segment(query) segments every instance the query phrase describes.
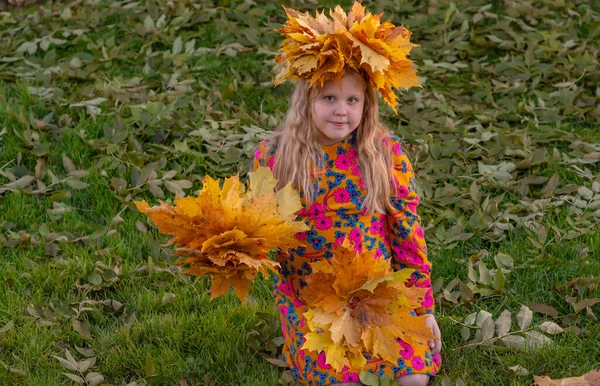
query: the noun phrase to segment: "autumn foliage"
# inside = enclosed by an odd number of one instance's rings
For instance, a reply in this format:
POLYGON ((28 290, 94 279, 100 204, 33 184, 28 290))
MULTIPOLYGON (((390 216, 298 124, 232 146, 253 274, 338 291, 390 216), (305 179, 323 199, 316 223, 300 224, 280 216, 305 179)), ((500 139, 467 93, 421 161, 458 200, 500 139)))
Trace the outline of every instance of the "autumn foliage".
POLYGON ((389 21, 381 22, 382 14, 373 15, 356 1, 347 15, 339 5, 334 11, 330 11, 330 19, 324 13, 317 13, 316 17, 286 7, 288 22, 278 31, 286 37, 276 61, 280 66, 280 71, 275 81, 276 86, 287 79, 304 79, 319 87, 327 81, 341 82, 346 66, 357 71, 362 71, 367 74, 372 87, 380 91, 385 102, 396 111, 395 107, 399 102, 392 88, 408 88, 420 85, 411 61, 407 57, 412 48, 417 46, 410 42, 411 31, 402 26, 396 27, 389 21))
POLYGON ((284 250, 301 245, 295 237, 295 233, 307 230, 307 226, 301 222, 295 221, 294 213, 301 208, 299 196, 289 185, 275 193, 274 189, 276 182, 268 168, 259 167, 256 172, 249 173, 250 181, 248 190, 236 175, 224 180, 221 187, 219 181, 206 176, 203 182, 203 186, 197 197, 176 197, 173 206, 161 201, 159 206, 150 207, 146 201, 135 202, 138 209, 149 216, 161 233, 173 236, 164 246, 175 244, 179 247, 175 253, 184 259, 177 264, 189 266, 186 273, 198 276, 211 275, 211 295, 213 299, 226 293, 232 285, 237 295, 243 302, 246 298, 252 282, 258 272, 265 274, 275 269, 278 264, 268 258, 267 252, 280 248, 284 250))
POLYGON ((335 249, 333 258, 311 263, 312 272, 307 278, 308 285, 301 293, 302 300, 306 302, 309 309, 305 314, 310 332, 305 335, 306 339, 302 349, 325 351, 327 363, 337 370, 341 370, 345 366, 359 371, 367 363, 362 353, 367 352, 384 360, 395 363, 398 357, 399 349, 398 338, 412 345, 418 342, 425 343, 431 339, 435 339, 430 329, 425 324, 425 316, 414 316, 410 314, 411 310, 418 307, 427 289, 415 288, 407 288, 404 283, 412 275, 413 269, 405 269, 395 272, 391 269, 389 261, 382 258, 376 259, 373 254, 367 252, 356 254, 353 247, 346 241, 335 249))
POLYGON ((552 379, 547 376, 534 376, 535 385, 540 386, 596 386, 600 385, 600 370, 596 369, 589 372, 581 376, 576 377, 572 377, 560 379, 552 379))

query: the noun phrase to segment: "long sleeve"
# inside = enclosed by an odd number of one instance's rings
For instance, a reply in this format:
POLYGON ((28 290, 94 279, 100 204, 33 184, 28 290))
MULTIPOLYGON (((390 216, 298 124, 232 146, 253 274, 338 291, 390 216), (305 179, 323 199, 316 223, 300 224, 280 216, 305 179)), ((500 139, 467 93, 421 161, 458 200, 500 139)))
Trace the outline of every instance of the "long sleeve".
POLYGON ((397 184, 391 198, 392 209, 387 212, 387 229, 392 252, 393 264, 402 268, 411 268, 416 270, 406 285, 428 289, 420 308, 416 309, 417 314, 432 314, 435 310, 430 277, 431 271, 431 265, 427 257, 427 249, 419 215, 417 213, 417 207, 419 203, 419 198, 416 191, 414 172, 410 161, 401 147, 400 139, 393 137, 391 143, 394 168, 394 178, 397 184))
POLYGON ((267 145, 266 141, 262 141, 255 152, 254 155, 251 165, 249 169, 249 173, 254 171, 260 166, 264 166, 267 164, 266 157, 266 149, 267 145))

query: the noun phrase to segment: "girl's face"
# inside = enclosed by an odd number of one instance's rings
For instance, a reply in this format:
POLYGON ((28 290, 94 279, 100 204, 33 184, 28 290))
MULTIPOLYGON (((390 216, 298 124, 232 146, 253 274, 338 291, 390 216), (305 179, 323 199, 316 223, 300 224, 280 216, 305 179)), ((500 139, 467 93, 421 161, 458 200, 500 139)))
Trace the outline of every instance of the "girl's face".
POLYGON ((359 75, 346 72, 343 78, 341 89, 330 81, 326 82, 320 90, 312 106, 312 122, 319 132, 319 141, 321 145, 330 145, 342 140, 358 127, 361 122, 363 113, 365 94, 364 83, 359 79, 359 75))

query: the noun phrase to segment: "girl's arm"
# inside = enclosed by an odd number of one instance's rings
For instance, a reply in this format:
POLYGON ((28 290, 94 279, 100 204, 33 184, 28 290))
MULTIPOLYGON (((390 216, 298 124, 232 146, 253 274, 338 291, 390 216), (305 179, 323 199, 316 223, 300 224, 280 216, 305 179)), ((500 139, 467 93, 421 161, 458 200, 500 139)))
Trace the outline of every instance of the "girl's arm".
POLYGON ((427 257, 427 250, 420 218, 416 211, 419 203, 419 198, 416 191, 414 172, 410 161, 401 147, 399 138, 393 137, 391 143, 394 168, 393 172, 396 183, 396 190, 392 192, 391 203, 392 209, 387 212, 387 233, 390 239, 393 261, 402 268, 412 268, 416 270, 407 283, 408 286, 414 286, 427 289, 426 295, 421 303, 421 307, 416 310, 417 314, 434 314, 434 304, 430 277, 431 271, 431 265, 427 257))

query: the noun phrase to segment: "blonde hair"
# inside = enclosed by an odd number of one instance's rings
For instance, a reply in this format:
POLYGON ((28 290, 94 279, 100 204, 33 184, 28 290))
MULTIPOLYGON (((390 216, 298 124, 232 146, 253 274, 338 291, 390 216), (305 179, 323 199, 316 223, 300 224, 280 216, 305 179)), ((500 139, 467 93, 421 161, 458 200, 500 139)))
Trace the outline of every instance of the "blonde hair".
MULTIPOLYGON (((311 87, 307 81, 299 80, 290 100, 290 106, 283 121, 273 134, 269 141, 269 151, 276 150, 277 155, 274 164, 273 173, 278 182, 276 189, 281 189, 289 182, 304 195, 306 207, 310 206, 315 200, 314 184, 319 176, 318 165, 323 165, 324 153, 319 143, 318 129, 312 124, 312 106, 320 91, 319 87, 311 87)), ((365 100, 362 120, 356 130, 357 158, 367 195, 362 206, 368 213, 383 212, 390 207, 390 196, 394 182, 392 171, 393 166, 390 146, 386 142, 390 140, 391 132, 380 123, 376 91, 367 84, 363 76, 352 70, 345 71, 359 78, 365 89, 365 100)))

